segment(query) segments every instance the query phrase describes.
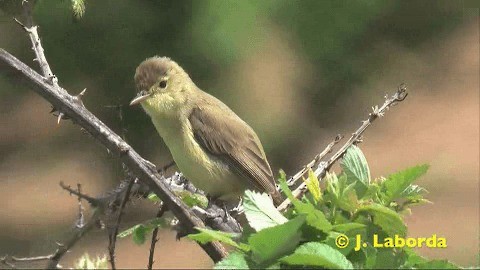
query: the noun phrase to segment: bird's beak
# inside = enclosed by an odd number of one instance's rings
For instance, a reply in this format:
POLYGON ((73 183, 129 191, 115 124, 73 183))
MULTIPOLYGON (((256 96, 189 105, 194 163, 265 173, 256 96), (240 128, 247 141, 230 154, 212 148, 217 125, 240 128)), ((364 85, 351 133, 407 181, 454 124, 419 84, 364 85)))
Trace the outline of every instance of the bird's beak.
POLYGON ((136 105, 140 103, 148 98, 153 94, 145 91, 140 91, 135 98, 131 101, 129 105, 131 106, 136 105))

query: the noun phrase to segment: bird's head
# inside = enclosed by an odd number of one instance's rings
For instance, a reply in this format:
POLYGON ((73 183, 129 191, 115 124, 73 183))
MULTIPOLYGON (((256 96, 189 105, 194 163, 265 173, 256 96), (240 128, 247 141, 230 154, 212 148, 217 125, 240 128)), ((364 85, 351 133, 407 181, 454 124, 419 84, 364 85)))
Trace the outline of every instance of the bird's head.
POLYGON ((132 105, 141 104, 148 112, 153 109, 160 113, 165 112, 170 112, 185 103, 188 99, 195 86, 186 72, 174 61, 167 57, 156 57, 149 58, 144 61, 137 67, 134 79, 137 93, 136 97, 129 103, 132 105))

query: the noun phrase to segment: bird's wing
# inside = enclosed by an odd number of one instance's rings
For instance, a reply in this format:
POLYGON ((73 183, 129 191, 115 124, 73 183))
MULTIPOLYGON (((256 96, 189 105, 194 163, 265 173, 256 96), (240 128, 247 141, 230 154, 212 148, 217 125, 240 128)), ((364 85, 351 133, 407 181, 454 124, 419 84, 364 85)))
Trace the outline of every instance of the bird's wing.
POLYGON ((231 111, 224 114, 217 114, 213 113, 216 108, 208 107, 194 107, 189 117, 195 139, 209 154, 220 157, 229 165, 234 168, 237 173, 250 182, 246 184, 258 190, 270 193, 275 193, 276 191, 272 172, 267 160, 265 154, 258 138, 254 131, 243 121, 231 111))

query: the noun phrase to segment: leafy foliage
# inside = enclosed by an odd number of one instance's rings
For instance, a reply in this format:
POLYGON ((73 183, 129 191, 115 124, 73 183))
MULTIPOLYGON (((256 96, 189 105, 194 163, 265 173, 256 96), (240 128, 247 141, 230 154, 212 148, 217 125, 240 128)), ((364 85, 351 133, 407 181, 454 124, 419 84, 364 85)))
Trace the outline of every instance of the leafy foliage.
POLYGON ((248 221, 251 227, 258 231, 266 228, 285 223, 287 220, 280 212, 276 211, 275 207, 272 202, 270 198, 265 194, 261 194, 246 190, 245 195, 246 199, 243 205, 246 210, 245 214, 248 221))
POLYGON ((130 235, 132 235, 132 239, 136 244, 140 245, 144 243, 146 239, 148 234, 158 227, 165 227, 170 223, 168 218, 163 217, 161 218, 155 218, 147 221, 141 224, 138 224, 124 231, 120 232, 117 236, 117 237, 122 238, 124 238, 130 235))
POLYGON ((108 260, 106 254, 102 257, 91 258, 88 253, 86 253, 76 261, 74 265, 74 269, 109 269, 108 260))
POLYGON ((338 177, 335 173, 327 174, 321 182, 311 171, 306 181, 310 194, 300 199, 294 198, 286 182, 286 176, 282 171, 279 180, 281 189, 292 202, 293 208, 283 216, 273 205, 266 195, 248 191, 244 195, 245 214, 249 224, 254 230, 246 230, 242 237, 206 230, 189 237, 202 243, 215 240, 221 241, 237 249, 214 267, 220 269, 245 268, 276 268, 317 267, 330 269, 375 268, 399 268, 414 269, 437 268, 459 268, 447 260, 429 260, 418 255, 404 243, 395 244, 394 239, 407 237, 407 230, 402 214, 414 204, 426 202, 423 196, 427 190, 412 183, 428 171, 428 164, 412 167, 383 178, 372 180, 366 159, 360 149, 355 146, 348 150, 341 165, 343 171, 338 177))

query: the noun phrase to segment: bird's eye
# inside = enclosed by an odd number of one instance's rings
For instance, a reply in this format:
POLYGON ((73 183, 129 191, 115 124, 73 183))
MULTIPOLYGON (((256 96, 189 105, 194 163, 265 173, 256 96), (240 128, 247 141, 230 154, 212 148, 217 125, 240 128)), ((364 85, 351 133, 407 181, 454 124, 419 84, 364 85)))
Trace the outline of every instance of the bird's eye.
POLYGON ((167 81, 166 80, 162 80, 159 84, 159 87, 162 88, 166 88, 167 84, 167 81))

